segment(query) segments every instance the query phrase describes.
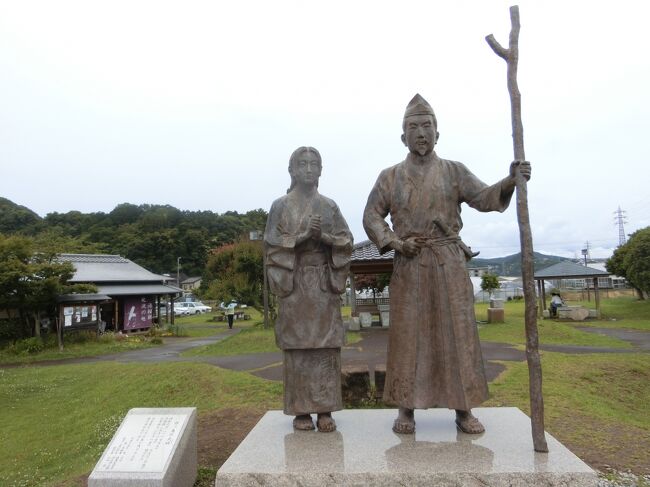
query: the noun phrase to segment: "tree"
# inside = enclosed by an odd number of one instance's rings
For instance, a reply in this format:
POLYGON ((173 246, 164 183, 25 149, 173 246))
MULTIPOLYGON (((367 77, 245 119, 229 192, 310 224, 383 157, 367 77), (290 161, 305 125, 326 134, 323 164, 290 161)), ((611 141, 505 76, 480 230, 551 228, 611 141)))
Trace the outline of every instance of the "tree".
POLYGON ((56 308, 56 299, 58 295, 73 292, 94 292, 97 288, 86 285, 71 285, 67 282, 74 276, 74 268, 71 263, 58 261, 56 257, 60 251, 51 245, 46 249, 38 246, 33 239, 19 236, 5 236, 0 233, 0 308, 5 310, 9 317, 14 312, 18 314, 18 323, 22 329, 12 330, 13 339, 29 334, 33 323, 33 330, 36 335, 40 335, 40 324, 39 319, 42 312, 52 316, 56 308))
POLYGON ((606 267, 609 272, 625 278, 628 282, 636 291, 640 299, 644 299, 650 291, 650 227, 647 227, 632 234, 626 244, 619 247, 615 250, 612 256, 606 263, 606 267))
POLYGON ((499 280, 497 275, 495 274, 486 273, 481 276, 481 289, 486 292, 491 296, 495 290, 500 288, 499 280))
POLYGON ((257 307, 261 306, 263 299, 263 252, 261 242, 241 241, 236 243, 225 245, 213 250, 208 260, 204 277, 207 282, 207 289, 204 293, 205 297, 222 301, 228 301, 232 299, 257 307))
POLYGON ((391 273, 384 273, 382 274, 360 274, 355 276, 355 288, 359 291, 363 290, 372 291, 374 299, 377 293, 381 293, 390 283, 391 273))

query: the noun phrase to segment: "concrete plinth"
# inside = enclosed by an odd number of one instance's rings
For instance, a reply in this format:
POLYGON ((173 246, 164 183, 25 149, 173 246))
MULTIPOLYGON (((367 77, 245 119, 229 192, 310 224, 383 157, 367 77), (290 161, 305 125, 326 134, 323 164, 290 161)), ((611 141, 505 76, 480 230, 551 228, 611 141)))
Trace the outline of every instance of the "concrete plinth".
POLYGON ((469 435, 459 432, 454 424, 455 412, 444 409, 416 410, 416 435, 396 435, 391 429, 397 410, 346 410, 333 413, 339 429, 333 433, 293 431, 290 418, 279 411, 268 412, 254 428, 217 473, 215 487, 268 486, 391 486, 396 485, 421 486, 543 486, 548 487, 561 486, 584 487, 597 485, 597 474, 555 439, 547 434, 549 453, 536 453, 533 449, 530 428, 530 419, 517 408, 475 408, 474 412, 487 428, 483 435, 469 435))
POLYGON ((88 479, 88 487, 191 487, 195 482, 197 474, 197 415, 196 408, 135 408, 130 410, 110 442, 88 479))

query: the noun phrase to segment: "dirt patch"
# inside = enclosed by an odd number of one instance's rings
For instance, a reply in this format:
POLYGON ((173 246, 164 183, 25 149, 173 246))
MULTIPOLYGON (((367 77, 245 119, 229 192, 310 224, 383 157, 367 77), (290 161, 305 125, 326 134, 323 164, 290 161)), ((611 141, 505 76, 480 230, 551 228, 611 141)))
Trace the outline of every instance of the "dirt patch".
POLYGON ((199 416, 198 427, 198 462, 200 466, 216 470, 225 462, 267 410, 248 408, 237 409, 228 408, 204 414, 199 416))

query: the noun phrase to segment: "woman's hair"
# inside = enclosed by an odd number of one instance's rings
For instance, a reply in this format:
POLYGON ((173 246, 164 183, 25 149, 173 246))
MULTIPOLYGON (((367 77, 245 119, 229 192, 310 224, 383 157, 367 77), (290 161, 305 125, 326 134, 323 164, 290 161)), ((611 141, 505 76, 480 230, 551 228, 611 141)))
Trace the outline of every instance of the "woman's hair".
MULTIPOLYGON (((303 152, 310 152, 314 154, 317 158, 322 168, 322 159, 320 154, 317 149, 307 146, 301 146, 293 152, 290 158, 289 165, 289 169, 297 163, 299 159, 303 152)), ((291 183, 289 188, 286 193, 288 193, 294 188, 296 184, 295 179, 293 175, 291 175, 291 183)), ((315 185, 318 186, 318 180, 315 185)))

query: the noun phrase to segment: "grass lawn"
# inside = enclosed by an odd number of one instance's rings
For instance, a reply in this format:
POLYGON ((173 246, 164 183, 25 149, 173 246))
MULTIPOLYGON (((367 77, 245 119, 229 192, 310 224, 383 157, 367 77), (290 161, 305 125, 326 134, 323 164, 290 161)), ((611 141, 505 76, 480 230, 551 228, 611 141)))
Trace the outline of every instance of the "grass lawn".
MULTIPOLYGON (((538 327, 540 343, 547 344, 579 345, 586 346, 621 348, 631 348, 629 343, 618 339, 597 334, 580 331, 573 326, 573 322, 560 322, 552 320, 538 320, 538 327)), ((523 301, 505 302, 505 323, 499 324, 485 324, 480 326, 479 334, 482 341, 487 341, 525 345, 524 305, 523 301)), ((475 308, 477 320, 486 319, 488 303, 476 303, 475 308)), ((609 326, 609 322, 601 321, 577 322, 575 324, 581 326, 589 322, 592 326, 609 326)))
MULTIPOLYGON (((543 384, 546 422, 546 429, 580 457, 597 468, 609 465, 621 470, 629 468, 638 473, 650 473, 650 383, 650 354, 615 354, 571 355, 543 352, 542 357, 544 380, 543 384)), ((505 362, 507 370, 490 384, 491 397, 485 406, 517 406, 529 415, 528 374, 525 362, 519 363, 505 362)))
MULTIPOLYGON (((221 341, 210 345, 194 348, 182 353, 181 356, 189 357, 192 356, 225 356, 256 353, 272 352, 279 351, 276 345, 274 332, 273 328, 265 329, 259 326, 249 327, 236 334, 221 341)), ((346 332, 346 340, 348 345, 358 342, 362 338, 360 332, 346 332)))
MULTIPOLYGON (((650 300, 641 301, 635 298, 629 297, 617 297, 619 298, 603 299, 601 302, 601 311, 604 319, 597 321, 589 321, 583 322, 584 326, 589 326, 611 328, 622 328, 633 329, 650 332, 650 300)), ((582 304, 586 305, 590 303, 583 302, 582 304)))
POLYGON ((35 353, 22 352, 18 354, 11 352, 9 348, 0 350, 0 365, 13 364, 25 364, 43 361, 68 359, 70 358, 91 357, 153 347, 159 345, 151 343, 150 337, 140 336, 135 336, 120 340, 115 339, 112 334, 107 334, 97 338, 92 338, 87 341, 74 343, 69 342, 65 342, 64 351, 59 351, 55 337, 49 337, 46 341, 46 346, 42 351, 35 353))
POLYGON ((204 364, 179 363, 138 365, 109 363, 0 369, 0 460, 0 486, 45 486, 58 485, 65 480, 73 479, 91 470, 128 410, 134 407, 173 407, 196 406, 200 413, 223 408, 255 406, 267 409, 281 407, 282 384, 276 382, 266 381, 246 373, 228 371, 204 364))
MULTIPOLYGON (((178 335, 190 337, 202 337, 214 335, 222 332, 228 328, 227 321, 217 322, 212 319, 221 312, 214 312, 189 316, 176 317, 175 324, 178 328, 178 335)), ((239 320, 235 321, 236 327, 247 327, 252 326, 263 319, 260 312, 252 308, 247 308, 245 312, 251 316, 251 320, 239 320)), ((168 326, 163 323, 163 331, 168 326)))

